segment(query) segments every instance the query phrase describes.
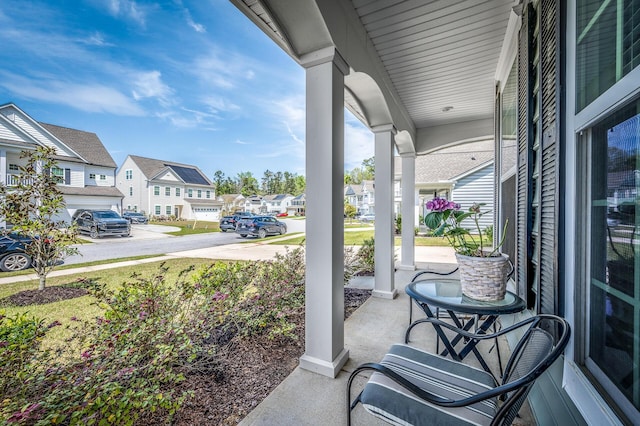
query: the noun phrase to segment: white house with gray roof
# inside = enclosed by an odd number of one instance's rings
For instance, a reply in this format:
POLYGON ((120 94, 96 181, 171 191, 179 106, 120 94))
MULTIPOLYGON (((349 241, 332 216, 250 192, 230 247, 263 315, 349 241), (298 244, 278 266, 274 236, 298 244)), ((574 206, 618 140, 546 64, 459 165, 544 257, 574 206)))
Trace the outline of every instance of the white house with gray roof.
MULTIPOLYGON (((486 203, 482 210, 489 212, 480 218, 479 222, 482 229, 493 224, 494 216, 492 209, 494 194, 494 140, 483 140, 440 149, 424 155, 417 156, 415 162, 416 220, 428 213, 425 209, 425 203, 436 196, 460 203, 462 209, 467 210, 473 203, 486 203)), ((400 212, 401 186, 400 177, 402 173, 400 158, 397 156, 395 165, 396 185, 395 191, 396 207, 395 211, 400 212)), ((508 167, 507 162, 511 162, 512 167, 515 163, 515 155, 503 157, 503 166, 508 167)))
POLYGON ((287 194, 270 194, 262 197, 261 213, 286 213, 294 197, 293 195, 287 194))
POLYGON ((96 134, 84 131, 38 122, 12 103, 0 105, 0 181, 10 186, 19 172, 19 166, 24 164, 24 160, 20 158, 20 152, 27 150, 33 150, 39 146, 50 146, 56 149, 55 159, 58 165, 52 172, 59 177, 58 189, 63 193, 67 209, 60 214, 60 218, 69 221, 74 211, 79 208, 108 209, 120 212, 121 199, 123 195, 115 186, 115 176, 116 164, 96 134))
POLYGON ((197 166, 190 165, 132 155, 129 155, 118 170, 116 178, 116 186, 124 193, 123 208, 127 210, 142 212, 150 216, 165 217, 173 217, 185 219, 210 220, 215 221, 219 219, 224 204, 216 198, 214 185, 197 166))

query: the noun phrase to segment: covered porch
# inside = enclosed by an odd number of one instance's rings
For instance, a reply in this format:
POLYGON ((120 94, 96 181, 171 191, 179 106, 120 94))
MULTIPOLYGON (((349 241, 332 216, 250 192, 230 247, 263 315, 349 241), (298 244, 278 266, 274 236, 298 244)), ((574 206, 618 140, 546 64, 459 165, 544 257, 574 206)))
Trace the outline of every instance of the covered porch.
POLYGON ((262 0, 231 0, 237 7, 306 70, 306 229, 307 269, 306 292, 306 351, 300 361, 302 368, 335 378, 349 358, 342 315, 343 307, 344 112, 345 106, 373 132, 375 144, 375 189, 376 205, 374 298, 395 299, 399 292, 395 275, 394 228, 394 158, 399 156, 401 163, 401 212, 403 224, 415 224, 402 227, 402 243, 397 269, 415 271, 414 227, 418 225, 419 198, 415 184, 415 157, 439 148, 480 140, 496 140, 494 116, 496 88, 508 73, 515 51, 509 48, 517 30, 517 2, 506 0, 446 2, 442 1, 420 2, 312 0, 289 2, 262 0))
MULTIPOLYGON (((306 344, 299 368, 331 378, 341 376, 360 362, 375 360, 392 344, 401 340, 407 314, 395 309, 408 309, 404 286, 419 265, 415 250, 414 229, 426 198, 416 186, 416 157, 444 148, 485 140, 494 141, 493 189, 494 241, 502 240, 502 224, 509 222, 503 249, 515 263, 514 290, 526 303, 525 316, 541 313, 565 316, 575 331, 584 319, 574 305, 578 297, 574 278, 581 276, 581 267, 564 253, 575 249, 575 224, 567 212, 574 212, 577 187, 574 168, 578 161, 572 143, 575 133, 563 120, 572 120, 575 83, 573 65, 576 3, 551 0, 426 1, 410 0, 302 0, 294 2, 271 0, 231 0, 239 9, 306 71, 306 215, 306 344), (376 305, 380 318, 343 321, 343 253, 344 111, 345 107, 373 132, 375 147, 375 284, 370 305, 376 305), (402 218, 401 250, 394 259, 394 201, 394 158, 401 163, 400 211, 402 218), (376 343, 356 340, 361 330, 366 330, 375 322, 376 343)), ((576 342, 572 339, 567 348, 567 358, 548 374, 544 390, 530 393, 531 408, 557 423, 583 424, 585 417, 601 424, 617 422, 616 415, 577 366, 584 361, 575 356, 576 342)), ((600 13, 582 4, 583 15, 597 23, 600 13)), ((329 389, 338 389, 332 382, 319 379, 329 389)), ((620 89, 618 97, 625 100, 626 92, 620 89)))
MULTIPOLYGON (((409 298, 404 291, 404 285, 411 281, 415 272, 400 270, 395 273, 399 296, 392 300, 371 297, 345 321, 345 347, 349 350, 350 358, 335 378, 326 377, 298 367, 259 405, 242 421, 240 425, 346 425, 346 409, 345 392, 347 379, 352 371, 359 365, 366 362, 377 362, 382 358, 391 345, 403 341, 409 318, 409 298)), ((455 259, 449 249, 418 252, 417 269, 447 273, 455 267, 455 259)), ((412 332, 411 345, 432 352, 436 351, 436 333, 428 323, 412 332)), ((352 425, 385 425, 382 421, 373 417, 359 405, 352 414, 352 425)), ((484 342, 478 347, 494 372, 498 371, 497 359, 492 342, 484 342)), ((526 403, 514 424, 523 426, 536 424, 526 403)), ((500 341, 503 360, 507 358, 509 350, 506 339, 500 341)), ((359 391, 369 375, 365 373, 354 386, 359 391)), ((464 361, 481 368, 473 356, 468 356, 464 361)), ((516 317, 503 317, 505 325, 516 317)), ((424 274, 424 278, 437 278, 436 274, 424 274)), ((413 309, 414 320, 422 315, 413 309)))

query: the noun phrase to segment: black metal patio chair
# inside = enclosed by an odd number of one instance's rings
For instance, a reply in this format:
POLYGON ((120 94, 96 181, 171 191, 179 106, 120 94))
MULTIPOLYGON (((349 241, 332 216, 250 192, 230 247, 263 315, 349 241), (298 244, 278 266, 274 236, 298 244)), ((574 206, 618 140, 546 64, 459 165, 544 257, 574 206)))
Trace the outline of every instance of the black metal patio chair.
POLYGON ((476 335, 434 318, 428 320, 469 338, 480 339, 492 339, 518 329, 527 327, 522 337, 511 354, 500 383, 496 382, 493 376, 483 370, 406 345, 400 344, 393 345, 380 363, 366 363, 357 367, 349 377, 347 385, 347 411, 348 425, 351 425, 351 412, 359 402, 368 412, 389 423, 399 425, 444 425, 477 424, 508 425, 513 422, 534 382, 562 354, 569 340, 570 328, 565 319, 553 315, 539 314, 492 334, 476 335), (363 391, 351 402, 351 387, 356 376, 366 370, 374 370, 363 391))

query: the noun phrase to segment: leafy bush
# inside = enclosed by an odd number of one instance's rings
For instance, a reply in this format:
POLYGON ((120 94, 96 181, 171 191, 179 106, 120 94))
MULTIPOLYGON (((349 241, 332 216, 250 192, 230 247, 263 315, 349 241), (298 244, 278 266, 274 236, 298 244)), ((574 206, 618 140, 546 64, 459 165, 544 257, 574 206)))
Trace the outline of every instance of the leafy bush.
POLYGON ((224 312, 224 322, 226 327, 243 336, 266 333, 271 338, 282 337, 297 338, 296 326, 293 320, 304 313, 304 283, 305 273, 304 250, 300 246, 283 254, 277 254, 275 260, 246 263, 236 263, 218 262, 200 271, 196 279, 206 295, 217 303, 220 312, 224 312))
POLYGON ((297 338, 300 331, 296 328, 304 312, 305 261, 303 248, 295 248, 271 261, 249 262, 217 262, 192 274, 190 270, 182 271, 175 283, 166 282, 167 269, 163 264, 151 278, 133 274, 117 292, 91 281, 78 283, 89 290, 105 313, 93 323, 73 321, 70 338, 59 352, 41 349, 40 344, 48 329, 58 324, 45 325, 39 320, 23 315, 10 319, 0 313, 0 422, 30 425, 68 424, 72 425, 135 424, 147 413, 158 412, 168 423, 190 393, 177 386, 189 374, 221 375, 225 346, 235 335, 239 337, 264 334, 272 338, 297 338))
POLYGON ((359 268, 361 273, 373 273, 375 270, 375 245, 374 238, 369 238, 364 241, 357 254, 359 268))
POLYGON ((39 366, 48 354, 48 352, 40 350, 40 344, 50 327, 45 326, 43 321, 26 314, 20 314, 10 318, 0 311, 0 398, 2 402, 0 406, 0 418, 15 422, 26 421, 40 408, 34 404, 23 405, 23 401, 29 398, 33 392, 32 385, 37 379, 35 372, 39 370, 39 366))

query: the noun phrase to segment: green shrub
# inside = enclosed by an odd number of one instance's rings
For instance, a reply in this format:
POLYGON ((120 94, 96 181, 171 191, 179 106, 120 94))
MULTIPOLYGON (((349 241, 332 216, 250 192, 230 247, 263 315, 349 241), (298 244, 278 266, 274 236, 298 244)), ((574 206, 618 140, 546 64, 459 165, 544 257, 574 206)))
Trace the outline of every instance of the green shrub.
POLYGON ((369 238, 364 241, 357 254, 359 268, 361 273, 373 273, 375 270, 375 245, 374 238, 369 238))
POLYGON ((12 318, 0 315, 0 424, 9 423, 32 425, 66 424, 73 425, 133 425, 149 412, 168 423, 190 394, 179 386, 187 374, 201 373, 217 376, 222 375, 223 346, 236 336, 240 337, 264 334, 272 338, 296 338, 301 330, 296 328, 304 312, 305 258, 303 248, 295 248, 271 261, 249 262, 217 262, 192 274, 190 270, 182 271, 175 283, 165 282, 167 270, 163 264, 151 278, 133 274, 116 292, 94 282, 81 283, 96 299, 95 303, 104 310, 104 315, 91 324, 73 320, 69 340, 56 354, 39 346, 49 327, 36 319, 23 315, 12 318))
POLYGON ((24 404, 24 401, 29 400, 38 389, 41 366, 48 355, 47 351, 40 351, 41 342, 49 329, 57 324, 45 326, 43 321, 26 314, 19 314, 9 318, 0 310, 0 419, 16 422, 28 422, 39 415, 40 407, 36 404, 24 404))
POLYGON ((197 281, 207 296, 217 304, 219 312, 225 312, 222 319, 226 328, 242 336, 266 333, 271 338, 282 337, 297 338, 296 327, 293 319, 304 313, 304 285, 305 273, 304 250, 299 247, 284 254, 277 254, 274 260, 245 263, 233 263, 219 262, 198 272, 197 281))

